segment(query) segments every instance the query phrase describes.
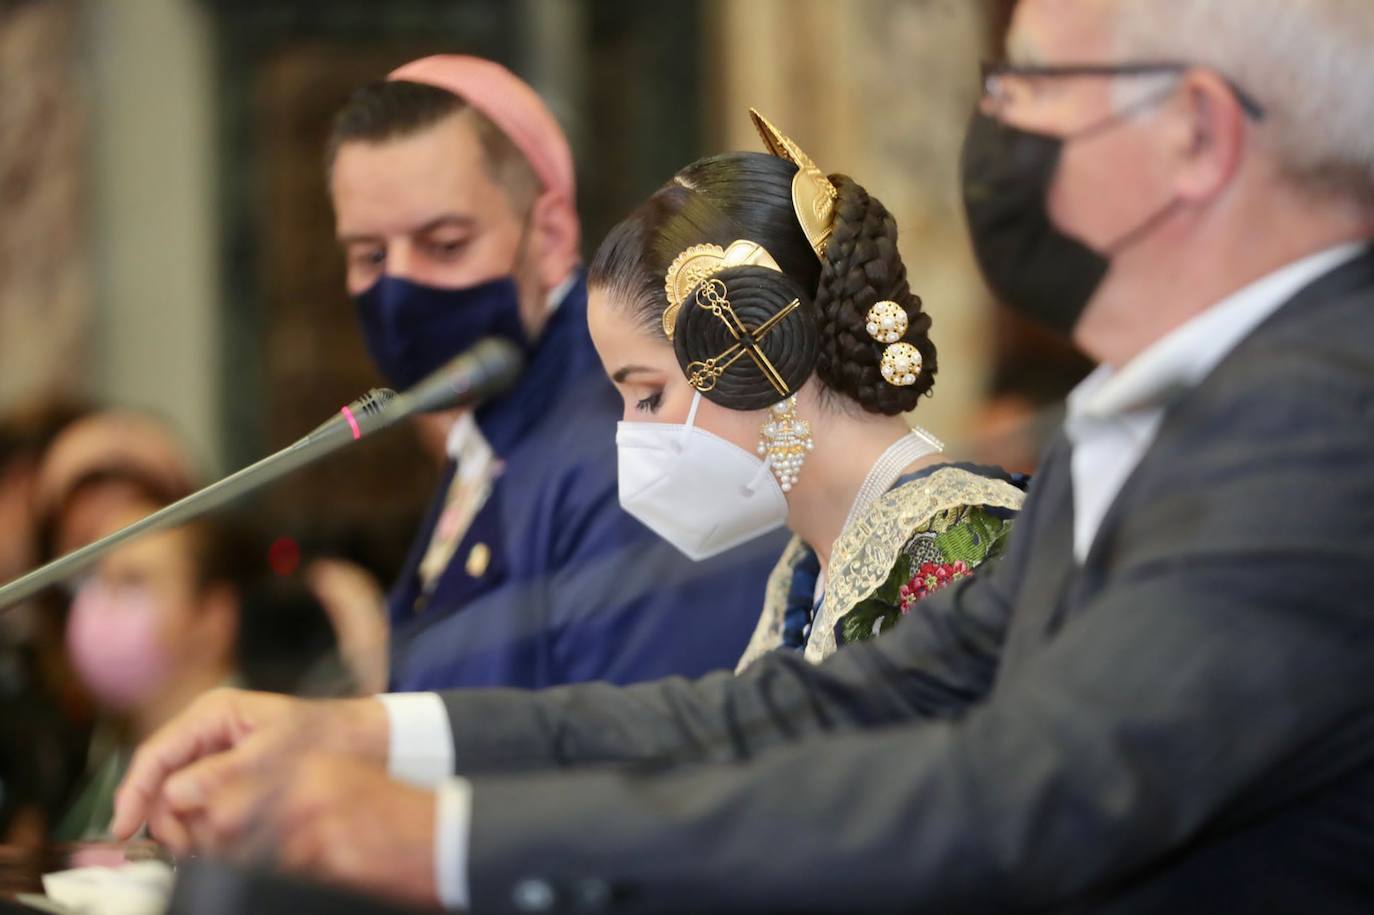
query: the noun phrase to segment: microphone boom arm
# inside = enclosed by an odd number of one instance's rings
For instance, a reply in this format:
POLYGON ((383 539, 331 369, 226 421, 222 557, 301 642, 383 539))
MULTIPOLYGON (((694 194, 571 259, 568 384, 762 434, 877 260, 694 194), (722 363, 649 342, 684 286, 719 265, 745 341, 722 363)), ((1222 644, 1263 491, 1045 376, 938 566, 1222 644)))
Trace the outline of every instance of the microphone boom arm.
POLYGON ((94 542, 62 556, 0 587, 0 612, 87 567, 117 545, 136 536, 185 523, 287 475, 346 446, 368 434, 384 429, 415 413, 477 403, 509 387, 521 371, 522 356, 511 343, 487 338, 402 395, 376 389, 295 443, 94 542))

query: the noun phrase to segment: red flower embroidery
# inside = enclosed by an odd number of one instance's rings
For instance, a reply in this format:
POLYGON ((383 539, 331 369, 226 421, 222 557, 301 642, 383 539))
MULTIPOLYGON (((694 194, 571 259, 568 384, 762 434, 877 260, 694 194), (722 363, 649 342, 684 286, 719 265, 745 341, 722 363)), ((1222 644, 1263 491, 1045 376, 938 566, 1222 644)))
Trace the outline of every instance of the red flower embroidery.
POLYGON ((908 583, 900 588, 900 612, 905 615, 913 605, 922 598, 946 587, 953 582, 971 575, 973 569, 965 562, 960 560, 951 564, 928 562, 924 563, 908 583))

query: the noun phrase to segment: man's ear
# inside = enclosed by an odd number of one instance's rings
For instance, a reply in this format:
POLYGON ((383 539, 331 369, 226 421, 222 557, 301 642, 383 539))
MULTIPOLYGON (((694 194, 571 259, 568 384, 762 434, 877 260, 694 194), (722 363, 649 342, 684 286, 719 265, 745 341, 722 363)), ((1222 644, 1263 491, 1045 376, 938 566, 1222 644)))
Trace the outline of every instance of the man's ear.
POLYGON ((541 286, 550 291, 564 280, 580 261, 580 223, 574 207, 556 194, 544 193, 535 201, 531 217, 531 229, 537 240, 537 265, 541 286))
POLYGON ((1203 202, 1217 197, 1232 181, 1242 162, 1247 125, 1245 112, 1235 92, 1225 80, 1208 71, 1195 71, 1185 75, 1182 88, 1184 122, 1179 130, 1175 150, 1181 166, 1176 180, 1179 195, 1184 201, 1203 202))

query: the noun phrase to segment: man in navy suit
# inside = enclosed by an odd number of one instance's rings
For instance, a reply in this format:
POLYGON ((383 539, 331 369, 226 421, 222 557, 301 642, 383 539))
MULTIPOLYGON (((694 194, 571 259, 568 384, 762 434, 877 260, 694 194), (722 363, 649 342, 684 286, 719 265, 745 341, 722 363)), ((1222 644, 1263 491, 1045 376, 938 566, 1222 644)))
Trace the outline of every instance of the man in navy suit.
POLYGON ((571 152, 557 122, 532 89, 498 64, 477 58, 445 55, 415 61, 355 93, 336 118, 328 153, 337 234, 347 259, 347 280, 371 356, 396 388, 407 388, 483 337, 506 337, 526 352, 526 368, 513 390, 475 411, 452 418, 446 475, 388 603, 392 627, 391 686, 397 690, 500 685, 532 688, 589 680, 625 683, 675 674, 690 675, 734 666, 758 616, 766 573, 782 547, 772 538, 707 563, 692 563, 619 509, 614 432, 623 407, 600 367, 587 330, 571 152))

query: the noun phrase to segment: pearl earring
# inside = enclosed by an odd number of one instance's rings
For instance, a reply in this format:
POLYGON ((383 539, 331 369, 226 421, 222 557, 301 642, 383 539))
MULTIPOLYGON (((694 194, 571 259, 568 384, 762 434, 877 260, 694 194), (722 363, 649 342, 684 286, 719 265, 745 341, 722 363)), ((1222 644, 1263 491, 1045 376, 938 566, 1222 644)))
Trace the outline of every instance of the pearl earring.
POLYGON ((797 481, 799 473, 808 453, 815 449, 809 422, 799 417, 797 413, 797 398, 792 396, 772 406, 770 412, 761 429, 761 438, 757 448, 759 455, 767 458, 771 469, 783 491, 788 493, 797 481))

